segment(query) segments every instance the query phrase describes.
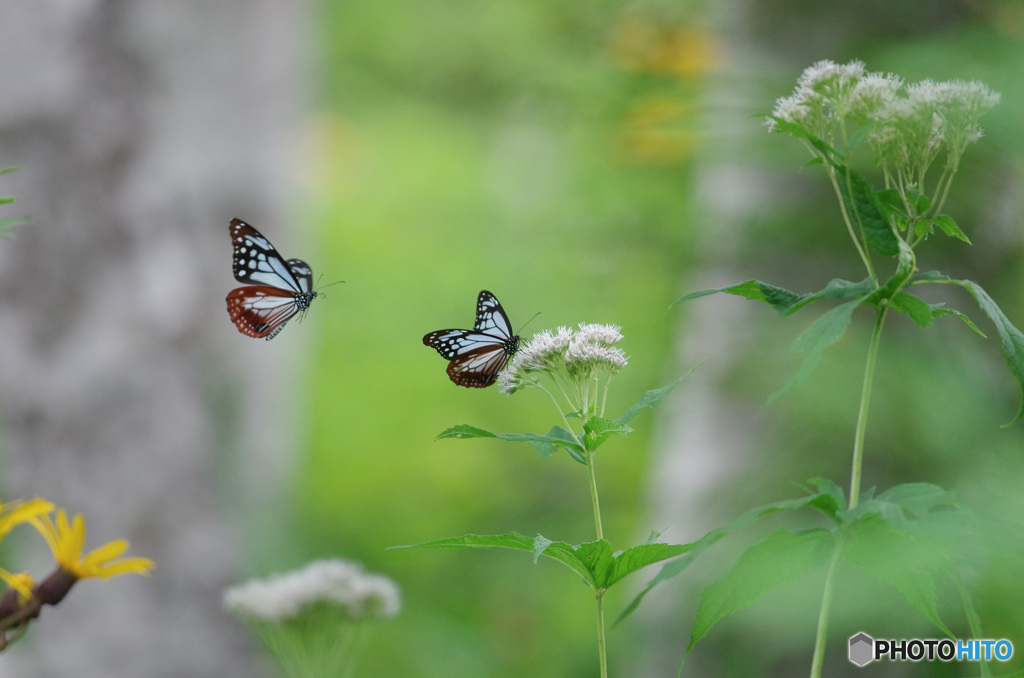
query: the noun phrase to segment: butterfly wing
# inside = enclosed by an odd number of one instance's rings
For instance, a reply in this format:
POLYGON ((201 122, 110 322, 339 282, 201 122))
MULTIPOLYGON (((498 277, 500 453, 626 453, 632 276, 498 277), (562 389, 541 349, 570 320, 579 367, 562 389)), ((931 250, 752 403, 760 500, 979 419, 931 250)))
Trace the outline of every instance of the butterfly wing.
POLYGON ((233 272, 236 280, 244 284, 259 285, 287 290, 297 294, 310 292, 312 272, 303 261, 295 259, 286 261, 266 238, 253 227, 240 219, 232 219, 229 227, 233 248, 233 272))
POLYGON ((473 331, 491 334, 507 340, 511 338, 513 334, 510 322, 501 305, 493 294, 485 290, 478 295, 476 318, 473 331))
POLYGON ((226 297, 227 307, 231 319, 242 333, 251 337, 271 339, 279 333, 287 321, 302 309, 294 294, 271 287, 263 286, 246 286, 232 290, 226 297))
POLYGON ((435 349, 444 358, 450 361, 447 371, 449 378, 457 385, 473 388, 483 388, 492 384, 518 350, 519 336, 513 336, 509 320, 497 299, 489 291, 482 291, 478 297, 476 319, 473 330, 451 329, 435 331, 424 336, 423 343, 435 349))
POLYGON ((511 348, 504 343, 485 345, 466 352, 450 362, 446 371, 449 377, 456 385, 473 388, 484 388, 494 383, 498 375, 506 366, 513 356, 518 345, 518 338, 515 338, 514 344, 511 348))
POLYGON ((296 281, 302 294, 311 294, 312 290, 312 271, 310 266, 300 259, 288 259, 287 263, 289 270, 296 281))

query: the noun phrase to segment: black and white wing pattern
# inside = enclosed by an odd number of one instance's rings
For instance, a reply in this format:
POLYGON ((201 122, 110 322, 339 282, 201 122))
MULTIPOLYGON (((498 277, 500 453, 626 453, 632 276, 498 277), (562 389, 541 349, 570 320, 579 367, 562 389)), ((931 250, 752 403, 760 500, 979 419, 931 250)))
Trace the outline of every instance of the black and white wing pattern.
POLYGON ((240 332, 250 337, 271 339, 281 331, 288 320, 298 313, 304 313, 317 295, 312 289, 312 270, 304 261, 297 259, 284 259, 267 239, 252 226, 237 218, 231 220, 229 228, 233 247, 233 272, 236 280, 247 285, 233 290, 226 297, 228 313, 240 332))
POLYGON ((448 377, 457 385, 472 388, 483 388, 492 384, 518 350, 520 337, 514 335, 508 318, 499 302, 492 293, 485 290, 478 295, 475 324, 473 330, 451 329, 432 332, 423 337, 423 343, 435 349, 444 358, 450 361, 447 370, 448 377))

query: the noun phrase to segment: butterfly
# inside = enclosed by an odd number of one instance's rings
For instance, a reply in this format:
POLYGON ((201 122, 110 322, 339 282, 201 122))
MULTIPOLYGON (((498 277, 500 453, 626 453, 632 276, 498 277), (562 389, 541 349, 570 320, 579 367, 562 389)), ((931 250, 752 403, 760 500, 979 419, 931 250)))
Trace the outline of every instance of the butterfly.
POLYGON ((229 228, 233 249, 233 272, 236 280, 247 285, 233 290, 226 297, 228 313, 240 332, 254 338, 264 337, 269 340, 275 337, 295 314, 305 312, 317 294, 312 288, 312 271, 308 264, 298 259, 284 260, 270 242, 252 226, 236 218, 231 220, 229 228))
POLYGON ((448 377, 457 385, 472 388, 483 388, 493 384, 500 373, 519 349, 520 337, 513 335, 509 320, 501 305, 491 292, 484 290, 478 296, 476 311, 476 321, 472 330, 451 329, 432 332, 423 337, 423 343, 435 349, 444 358, 450 361, 447 370, 448 377))

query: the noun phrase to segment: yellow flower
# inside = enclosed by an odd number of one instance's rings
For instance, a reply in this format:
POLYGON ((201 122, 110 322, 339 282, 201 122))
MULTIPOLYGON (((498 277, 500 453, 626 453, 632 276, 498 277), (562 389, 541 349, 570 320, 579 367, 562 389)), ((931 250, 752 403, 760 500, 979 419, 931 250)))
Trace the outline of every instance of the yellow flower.
POLYGON ((21 523, 30 521, 53 510, 53 504, 38 498, 25 502, 18 501, 6 503, 0 503, 0 540, 10 532, 12 528, 21 523))
POLYGON ((86 534, 84 519, 79 513, 75 515, 73 521, 69 524, 65 510, 59 509, 56 522, 47 514, 34 518, 31 523, 37 528, 49 545, 58 564, 62 570, 76 579, 93 578, 107 578, 126 573, 135 573, 147 575, 154 566, 153 561, 145 558, 127 558, 116 560, 128 547, 127 540, 114 540, 84 555, 83 550, 86 534))
POLYGON ((32 590, 35 585, 33 578, 27 573, 14 574, 0 568, 0 580, 3 580, 9 587, 18 592, 21 604, 32 598, 32 590))

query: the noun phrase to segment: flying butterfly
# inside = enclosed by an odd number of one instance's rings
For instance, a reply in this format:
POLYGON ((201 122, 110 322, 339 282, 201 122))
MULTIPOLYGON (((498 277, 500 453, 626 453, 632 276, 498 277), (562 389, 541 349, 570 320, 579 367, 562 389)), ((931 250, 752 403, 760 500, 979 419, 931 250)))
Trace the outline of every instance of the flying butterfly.
POLYGON ((450 361, 446 372, 453 383, 470 388, 483 388, 493 384, 500 373, 519 349, 520 337, 513 334, 509 320, 501 305, 491 292, 484 290, 478 296, 476 311, 476 320, 472 330, 451 329, 432 332, 423 337, 423 343, 435 349, 444 358, 450 361))
POLYGON ((312 288, 312 271, 308 264, 298 259, 284 259, 267 239, 252 226, 236 218, 231 220, 229 228, 233 249, 233 273, 237 281, 247 285, 233 290, 226 297, 228 313, 240 332, 250 337, 272 339, 280 332, 288 321, 298 313, 304 313, 317 294, 312 288))

